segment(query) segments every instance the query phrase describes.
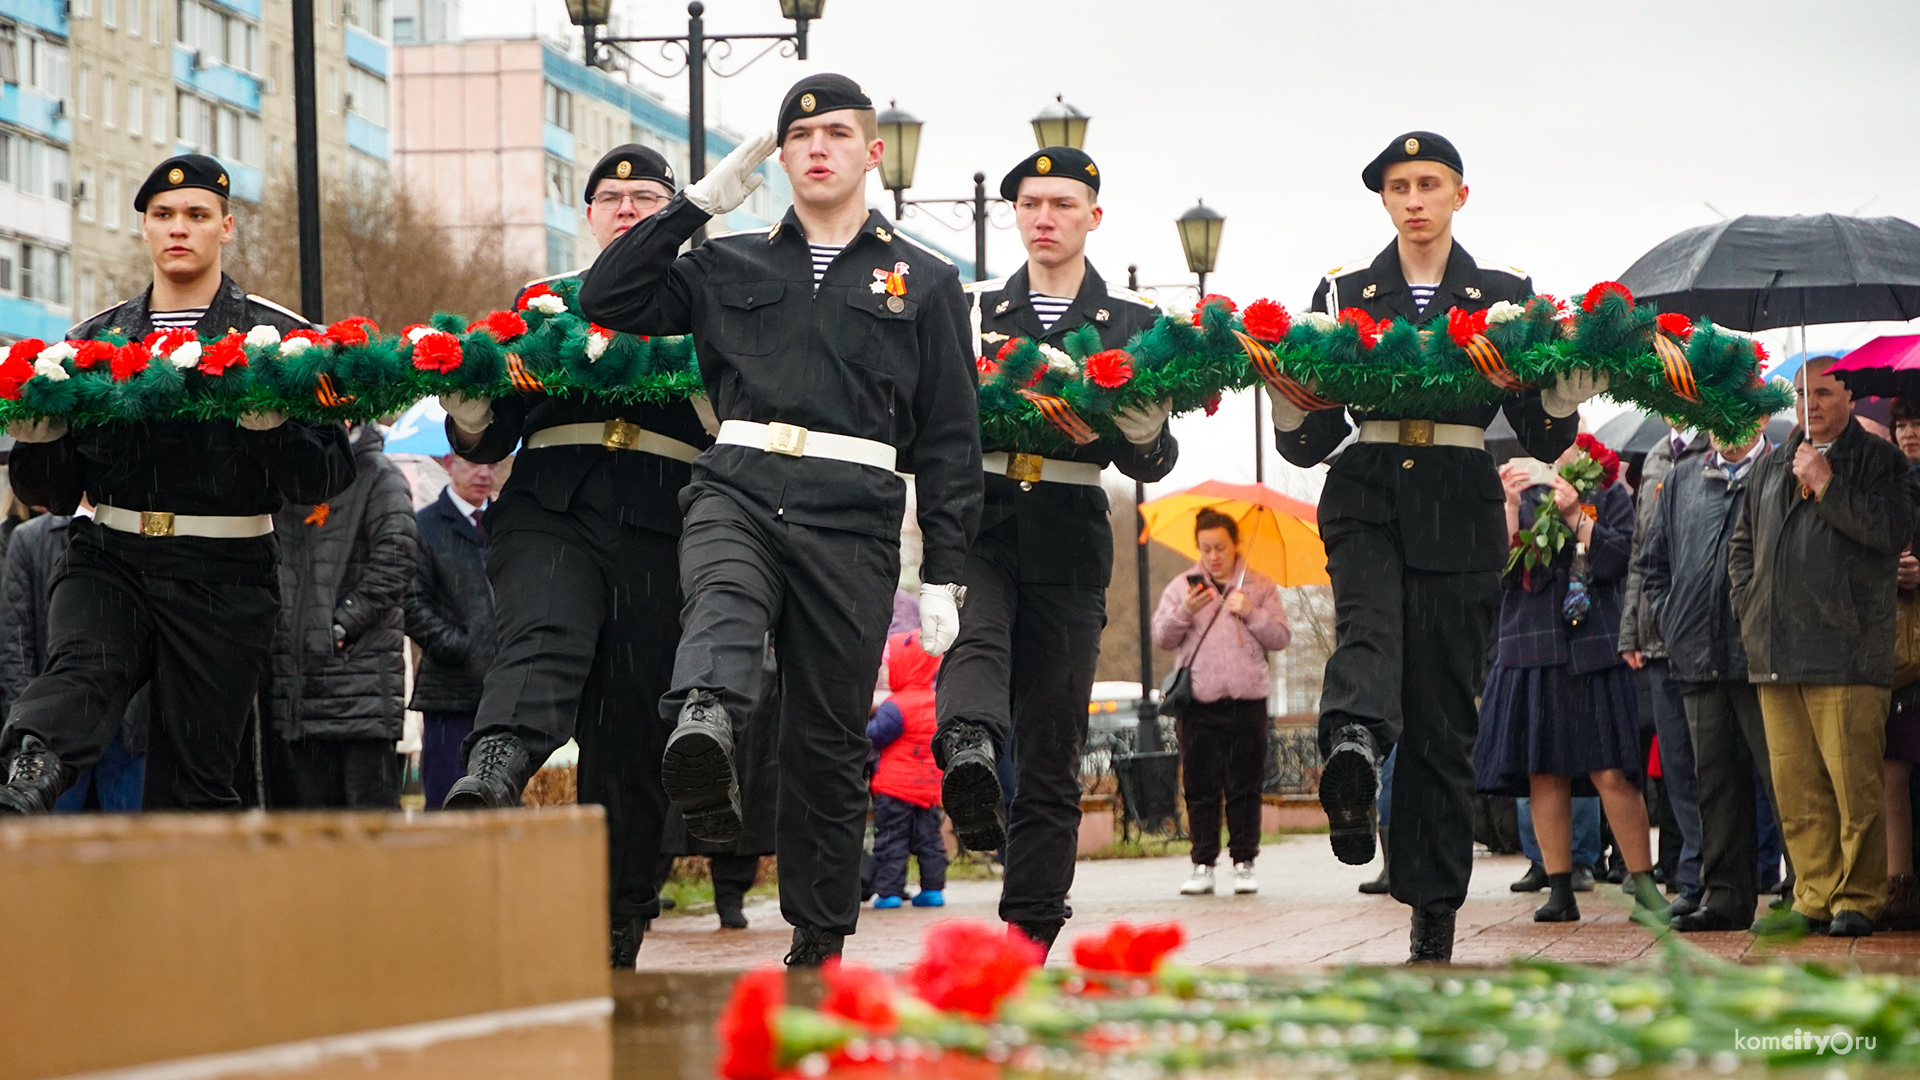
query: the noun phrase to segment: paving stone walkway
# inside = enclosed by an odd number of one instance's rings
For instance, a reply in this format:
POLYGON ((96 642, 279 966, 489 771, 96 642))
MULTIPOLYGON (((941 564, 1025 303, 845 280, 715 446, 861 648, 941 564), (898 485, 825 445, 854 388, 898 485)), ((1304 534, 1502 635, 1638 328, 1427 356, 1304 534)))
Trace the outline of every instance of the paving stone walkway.
MULTIPOLYGON (((1333 859, 1324 835, 1300 835, 1265 849, 1258 865, 1261 893, 1251 896, 1179 897, 1189 864, 1181 858, 1081 861, 1071 900, 1075 913, 1050 959, 1065 963, 1072 939, 1122 919, 1135 922, 1181 921, 1190 941, 1176 957, 1185 962, 1234 966, 1289 967, 1358 963, 1397 963, 1406 959, 1409 912, 1389 897, 1361 895, 1356 886, 1378 875, 1378 866, 1350 867, 1333 859)), ((1461 963, 1499 963, 1516 956, 1533 955, 1569 961, 1612 963, 1641 957, 1652 945, 1651 935, 1628 920, 1628 900, 1612 885, 1579 895, 1584 920, 1569 924, 1539 924, 1530 917, 1545 894, 1514 894, 1507 887, 1527 869, 1523 857, 1477 857, 1469 897, 1459 916, 1455 960, 1461 963)), ((772 899, 749 904, 750 930, 722 932, 711 915, 656 920, 638 959, 642 971, 739 970, 782 959, 791 934, 772 899)), ((862 910, 858 933, 847 942, 846 956, 882 968, 904 967, 916 958, 924 929, 941 918, 962 917, 996 920, 999 881, 951 881, 944 909, 862 910)), ((1779 948, 1782 955, 1920 972, 1920 932, 1853 940, 1816 937, 1779 948)), ((1690 934, 1687 940, 1717 955, 1736 959, 1762 950, 1750 933, 1690 934)))

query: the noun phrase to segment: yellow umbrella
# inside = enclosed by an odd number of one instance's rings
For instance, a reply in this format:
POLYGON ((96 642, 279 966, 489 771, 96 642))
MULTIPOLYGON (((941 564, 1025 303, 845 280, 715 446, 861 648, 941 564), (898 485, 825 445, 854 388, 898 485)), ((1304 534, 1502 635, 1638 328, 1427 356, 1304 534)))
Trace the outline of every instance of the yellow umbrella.
POLYGON ((1317 528, 1317 512, 1315 506, 1283 495, 1261 484, 1241 485, 1210 481, 1147 502, 1140 507, 1145 523, 1143 538, 1155 540, 1198 561, 1199 554, 1194 534, 1194 519, 1201 509, 1211 508, 1235 520, 1240 530, 1240 549, 1249 566, 1283 587, 1329 584, 1325 549, 1317 528))

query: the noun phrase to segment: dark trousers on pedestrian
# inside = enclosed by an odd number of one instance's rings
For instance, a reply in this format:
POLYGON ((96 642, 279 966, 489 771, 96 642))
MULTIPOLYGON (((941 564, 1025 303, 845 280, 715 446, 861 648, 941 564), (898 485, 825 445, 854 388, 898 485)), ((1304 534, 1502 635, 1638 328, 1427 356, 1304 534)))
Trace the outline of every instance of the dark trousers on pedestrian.
POLYGON ((1751 683, 1741 680, 1686 685, 1684 702, 1696 759, 1702 829, 1702 908, 1745 924, 1755 917, 1759 888, 1756 871, 1759 830, 1755 786, 1758 779, 1768 806, 1774 806, 1767 738, 1757 695, 1751 683))
POLYGON ((944 891, 948 859, 941 828, 942 812, 939 807, 925 807, 887 795, 875 794, 872 799, 876 830, 874 852, 876 862, 874 887, 875 895, 906 897, 907 863, 910 855, 918 861, 919 891, 944 891))
POLYGON ((1701 887, 1701 856, 1702 826, 1695 750, 1685 707, 1682 686, 1671 679, 1667 659, 1647 659, 1643 668, 1651 698, 1653 724, 1659 740, 1661 782, 1681 839, 1676 870, 1681 893, 1697 898, 1701 887))
POLYGON ((1010 518, 980 535, 969 551, 961 581, 969 591, 960 636, 942 663, 936 681, 939 723, 970 722, 988 730, 997 751, 1009 747, 1014 778, 1008 821, 1000 918, 1010 922, 1058 924, 1073 914, 1065 901, 1073 881, 1081 815, 1079 770, 1088 728, 1088 707, 1106 615, 1104 587, 1021 581, 1017 519, 1010 518))
POLYGON ((1192 839, 1191 858, 1195 865, 1212 866, 1219 856, 1223 801, 1231 860, 1236 863, 1253 863, 1259 852, 1263 786, 1268 756, 1269 719, 1266 700, 1223 699, 1215 702, 1194 702, 1178 720, 1177 728, 1189 830, 1192 839))
POLYGON ((128 750, 121 735, 116 735, 100 758, 90 767, 82 771, 75 784, 59 797, 54 806, 54 813, 75 813, 94 808, 105 813, 129 813, 141 810, 145 769, 145 755, 136 755, 128 750))
POLYGON ((269 662, 279 604, 277 587, 143 575, 110 554, 76 544, 69 551, 67 572, 54 584, 48 615, 47 667, 22 692, 0 737, 0 756, 10 755, 25 734, 38 736, 62 763, 61 788, 71 786, 80 771, 95 764, 120 731, 130 695, 149 681, 152 707, 143 803, 146 809, 221 810, 240 806, 233 780, 258 683, 269 662))
POLYGON ((1337 645, 1325 668, 1320 723, 1321 754, 1330 754, 1337 732, 1352 724, 1366 727, 1381 755, 1398 746, 1392 801, 1401 808, 1389 821, 1385 836, 1394 899, 1432 916, 1455 912, 1465 899, 1472 865, 1474 772, 1471 754, 1477 727, 1477 697, 1482 689, 1500 596, 1498 572, 1438 573, 1406 567, 1397 526, 1342 519, 1323 527, 1335 600, 1337 645))
POLYGON ((487 572, 494 588, 499 644, 463 754, 481 737, 510 731, 525 745, 535 769, 571 737, 578 743, 578 802, 603 806, 608 831, 610 913, 617 919, 652 918, 660 914, 654 878, 667 802, 659 771, 668 729, 652 706, 667 687, 676 637, 679 603, 676 538, 660 533, 607 523, 600 543, 587 543, 570 534, 578 523, 558 514, 551 533, 538 527, 548 512, 522 504, 492 517, 487 572))
POLYGON ((264 749, 269 809, 398 809, 401 783, 401 766, 394 739, 287 739, 269 730, 264 749))
POLYGON ((423 720, 420 765, 426 806, 430 810, 440 809, 452 784, 465 775, 465 760, 462 749, 475 724, 475 713, 427 711, 422 713, 423 720))
POLYGON ((765 650, 770 632, 779 663, 777 854, 782 915, 795 927, 843 935, 854 933, 859 913, 860 865, 870 799, 863 771, 871 748, 865 732, 899 573, 899 541, 845 530, 796 523, 715 481, 697 479, 683 494, 686 516, 680 547, 680 579, 686 601, 670 691, 657 701, 670 724, 694 690, 715 694, 738 730, 766 691, 765 650))

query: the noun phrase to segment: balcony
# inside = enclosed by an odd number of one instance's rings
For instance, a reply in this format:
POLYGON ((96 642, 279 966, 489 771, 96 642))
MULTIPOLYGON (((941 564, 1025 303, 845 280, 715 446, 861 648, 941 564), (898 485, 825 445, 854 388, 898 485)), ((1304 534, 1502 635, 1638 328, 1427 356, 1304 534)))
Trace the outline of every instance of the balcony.
POLYGON ((383 161, 390 159, 388 130, 349 111, 346 116, 346 137, 349 147, 383 161))
POLYGON ((194 62, 195 51, 176 46, 173 53, 173 76, 178 84, 257 114, 260 108, 260 80, 253 76, 215 61, 206 61, 197 69, 194 62))
POLYGON ((0 15, 31 26, 46 32, 64 37, 69 34, 65 0, 0 0, 0 15))
POLYGON ((71 142, 72 124, 58 100, 14 83, 7 83, 0 87, 0 121, 35 132, 60 143, 71 142))

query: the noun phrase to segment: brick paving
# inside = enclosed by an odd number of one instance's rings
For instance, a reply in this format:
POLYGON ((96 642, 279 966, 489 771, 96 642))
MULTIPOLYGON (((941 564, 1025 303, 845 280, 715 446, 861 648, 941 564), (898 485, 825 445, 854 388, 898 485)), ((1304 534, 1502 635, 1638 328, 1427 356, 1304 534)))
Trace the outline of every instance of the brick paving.
MULTIPOLYGON (((1387 896, 1362 896, 1356 886, 1377 875, 1378 867, 1349 867, 1332 858, 1324 835, 1300 835, 1266 848, 1258 864, 1261 892, 1253 896, 1179 897, 1189 866, 1184 858, 1081 861, 1071 901, 1075 913, 1050 960, 1064 963, 1071 940, 1121 919, 1136 922, 1181 921, 1190 939, 1177 958, 1190 963, 1267 968, 1402 962, 1407 954, 1408 910, 1387 896)), ((1631 960, 1647 954, 1653 938, 1628 919, 1628 901, 1617 888, 1603 884, 1579 897, 1584 920, 1569 924, 1539 924, 1530 917, 1545 894, 1512 894, 1507 886, 1527 869, 1523 857, 1477 857, 1468 900, 1459 917, 1455 958, 1460 963, 1493 964, 1523 955, 1600 964, 1631 960)), ((740 970, 782 958, 791 934, 772 899, 749 904, 750 930, 722 932, 711 915, 656 920, 639 956, 642 971, 740 970)), ((925 927, 944 917, 996 918, 999 881, 951 881, 945 909, 862 910, 859 932, 847 942, 846 956, 878 967, 897 968, 913 962, 925 927)), ((1777 948, 1779 955, 1920 973, 1920 934, 1879 934, 1858 941, 1817 937, 1777 948)), ((1688 942, 1732 960, 1765 953, 1750 933, 1689 934, 1688 942)))

